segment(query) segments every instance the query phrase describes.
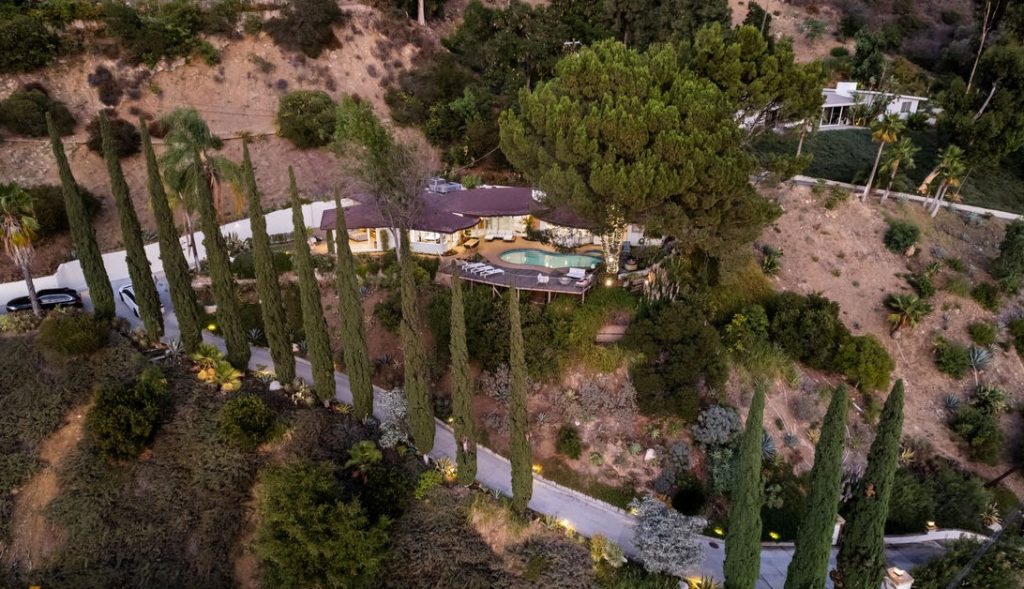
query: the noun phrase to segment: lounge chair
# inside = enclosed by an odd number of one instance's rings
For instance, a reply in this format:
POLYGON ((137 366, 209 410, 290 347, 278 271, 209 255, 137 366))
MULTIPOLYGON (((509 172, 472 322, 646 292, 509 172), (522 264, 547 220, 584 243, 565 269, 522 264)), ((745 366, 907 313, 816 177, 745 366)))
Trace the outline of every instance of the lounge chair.
POLYGON ((538 273, 537 278, 537 283, 541 285, 545 285, 549 283, 550 279, 551 278, 547 275, 540 273, 538 273))
POLYGON ((487 264, 480 262, 468 262, 468 261, 461 264, 462 268, 466 271, 470 271, 474 269, 478 268, 482 266, 486 266, 487 264))
POLYGON ((585 270, 580 268, 573 267, 568 269, 567 276, 572 279, 580 280, 586 278, 587 274, 585 270))
POLYGON ((503 241, 508 242, 514 242, 516 238, 516 237, 512 231, 508 231, 503 233, 502 237, 503 241))
POLYGON ((485 278, 497 275, 503 274, 505 271, 499 268, 493 268, 493 267, 480 273, 480 276, 485 278))
POLYGON ((485 241, 490 242, 495 240, 496 238, 496 234, 492 232, 489 232, 485 234, 485 241))
POLYGON ((481 275, 486 272, 494 269, 493 267, 487 264, 483 264, 483 265, 475 267, 469 270, 470 273, 481 275))

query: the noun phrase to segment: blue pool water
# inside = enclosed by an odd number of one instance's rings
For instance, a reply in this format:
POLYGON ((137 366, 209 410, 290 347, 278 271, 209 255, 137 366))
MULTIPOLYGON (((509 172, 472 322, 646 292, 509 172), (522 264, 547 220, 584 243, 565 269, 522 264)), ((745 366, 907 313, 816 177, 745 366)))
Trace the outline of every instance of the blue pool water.
POLYGON ((503 253, 499 256, 503 261, 515 264, 538 266, 551 269, 562 268, 577 268, 592 269, 596 267, 601 260, 596 256, 576 254, 563 254, 535 249, 514 249, 503 253))

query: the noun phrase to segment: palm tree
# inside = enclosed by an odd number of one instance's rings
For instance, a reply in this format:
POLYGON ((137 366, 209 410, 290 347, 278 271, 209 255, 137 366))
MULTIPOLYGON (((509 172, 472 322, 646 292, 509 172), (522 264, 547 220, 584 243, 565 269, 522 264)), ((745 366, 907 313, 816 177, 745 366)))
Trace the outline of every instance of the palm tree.
POLYGON ((937 166, 938 174, 941 179, 932 198, 933 207, 930 215, 935 218, 950 187, 959 188, 967 172, 967 165, 965 161, 963 149, 950 143, 940 154, 939 162, 937 166))
POLYGON ((891 114, 875 121, 871 124, 872 134, 872 140, 879 143, 879 148, 870 174, 863 192, 861 196, 861 201, 866 200, 870 192, 877 173, 885 146, 896 141, 898 136, 905 129, 905 122, 895 114, 891 114))
POLYGON ((42 315, 31 272, 30 264, 34 253, 33 242, 39 227, 35 217, 31 196, 17 184, 0 184, 0 238, 3 242, 5 251, 21 270, 25 281, 34 314, 38 317, 42 315))
POLYGON ((164 140, 166 149, 159 159, 165 170, 164 179, 169 188, 178 196, 178 203, 184 208, 184 217, 194 261, 198 265, 198 254, 195 243, 193 223, 199 181, 206 182, 213 195, 215 208, 219 211, 224 210, 223 187, 224 182, 231 183, 235 209, 240 205, 241 199, 239 187, 241 183, 241 168, 226 157, 213 153, 223 147, 223 141, 211 132, 207 124, 194 108, 178 108, 161 120, 169 128, 164 140))
POLYGON ((887 184, 886 190, 881 199, 882 203, 886 201, 890 194, 897 175, 901 169, 905 171, 914 169, 916 164, 913 158, 919 150, 912 142, 909 138, 904 137, 898 140, 886 153, 885 159, 882 165, 882 170, 889 172, 890 176, 887 184))
POLYGON ((894 294, 886 298, 885 305, 893 312, 887 317, 890 324, 890 335, 894 335, 899 329, 906 326, 913 327, 932 311, 932 305, 914 294, 894 294))

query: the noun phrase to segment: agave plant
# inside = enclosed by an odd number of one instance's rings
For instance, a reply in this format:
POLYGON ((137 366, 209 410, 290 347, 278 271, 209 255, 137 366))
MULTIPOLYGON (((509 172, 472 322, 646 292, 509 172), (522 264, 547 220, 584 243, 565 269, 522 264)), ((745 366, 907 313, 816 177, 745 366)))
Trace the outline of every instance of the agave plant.
POLYGON ((993 413, 1001 413, 1005 411, 1007 407, 1005 391, 995 386, 989 385, 982 385, 977 388, 971 400, 971 406, 993 413))
POLYGON ((715 580, 709 577, 702 577, 698 579, 688 580, 687 583, 690 589, 719 589, 719 586, 715 580))
POLYGON ((262 329, 258 327, 255 327, 248 330, 246 334, 247 339, 249 344, 253 345, 260 346, 264 345, 265 341, 265 335, 262 329))
POLYGON ((442 456, 435 461, 435 468, 442 476, 446 482, 451 483, 455 481, 457 474, 457 466, 448 456, 442 456))
POLYGON ((890 294, 885 301, 885 305, 892 311, 887 318, 890 325, 890 335, 894 334, 903 327, 912 327, 916 325, 926 316, 932 312, 933 308, 931 304, 921 299, 916 294, 890 294))
POLYGON ((184 355, 185 351, 184 346, 178 338, 167 343, 167 351, 168 355, 175 359, 179 358, 184 355))
POLYGON ((762 439, 762 458, 768 460, 773 459, 777 453, 776 445, 773 438, 766 432, 762 431, 763 436, 762 439))
POLYGON ((993 355, 991 351, 985 348, 975 346, 971 346, 969 350, 969 356, 976 386, 979 381, 978 373, 986 368, 993 361, 993 355))
POLYGON ((786 432, 783 436, 783 441, 784 445, 788 448, 794 448, 797 446, 799 439, 794 433, 790 432, 786 432))
POLYGON ((766 275, 773 276, 778 274, 781 269, 781 260, 783 253, 781 249, 777 249, 769 245, 765 244, 761 248, 763 256, 761 263, 761 269, 766 275))
POLYGON ((996 526, 1002 524, 1002 519, 996 503, 992 502, 987 505, 985 510, 982 514, 982 520, 985 526, 990 527, 996 526))
POLYGON ((943 402, 946 409, 950 411, 955 411, 960 408, 961 403, 961 399, 956 395, 951 393, 946 395, 943 402))
POLYGON ((913 463, 916 458, 916 452, 914 448, 903 446, 900 451, 899 460, 899 464, 903 465, 907 465, 913 463))

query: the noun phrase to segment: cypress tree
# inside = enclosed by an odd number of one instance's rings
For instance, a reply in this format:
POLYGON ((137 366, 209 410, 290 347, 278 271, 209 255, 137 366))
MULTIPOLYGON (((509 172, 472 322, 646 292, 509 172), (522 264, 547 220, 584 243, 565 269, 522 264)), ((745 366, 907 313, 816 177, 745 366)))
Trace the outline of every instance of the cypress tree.
POLYGON ((148 340, 158 342, 163 331, 163 321, 158 294, 142 237, 141 228, 120 163, 115 143, 106 112, 100 112, 100 127, 103 153, 110 179, 112 193, 118 210, 123 242, 126 249, 126 260, 139 312, 148 340))
POLYGON ((511 388, 510 401, 510 452, 512 495, 512 507, 518 514, 524 514, 532 495, 532 458, 529 437, 529 430, 527 404, 527 373, 519 307, 519 295, 517 289, 510 289, 509 298, 510 342, 510 384, 511 388))
MULTIPOLYGON (((247 368, 250 355, 250 350, 245 332, 241 322, 231 269, 224 238, 220 230, 209 184, 204 181, 196 182, 198 188, 197 203, 201 219, 207 266, 210 274, 217 311, 218 324, 224 336, 227 350, 226 359, 238 369, 243 370, 247 368)), ((198 149, 194 149, 196 161, 200 159, 198 149)))
POLYGON ((102 255, 98 246, 75 180, 66 157, 62 141, 48 111, 45 115, 52 148, 57 164, 62 185, 65 207, 69 226, 77 256, 81 266, 95 314, 96 319, 112 319, 115 315, 115 306, 113 290, 103 262, 102 255))
POLYGON ((256 279, 264 328, 277 380, 282 383, 291 383, 295 378, 295 361, 287 328, 277 271, 275 267, 264 215, 261 205, 248 147, 248 140, 243 140, 243 179, 247 199, 252 236, 252 252, 256 279))
POLYGON ((414 444, 421 453, 426 454, 432 450, 434 444, 435 428, 432 405, 427 380, 425 354, 422 341, 415 280, 415 263, 410 252, 408 231, 402 231, 400 239, 401 305, 402 310, 401 333, 404 355, 404 373, 405 389, 409 406, 410 427, 414 444))
POLYGON ((462 282, 457 272, 452 276, 451 295, 450 343, 453 419, 457 456, 457 470, 459 482, 466 485, 472 484, 475 480, 477 467, 476 460, 476 443, 468 356, 462 287, 462 282))
POLYGON ((747 418, 745 431, 740 442, 738 461, 729 515, 729 523, 725 541, 725 559, 723 569, 726 589, 753 589, 759 577, 762 527, 761 514, 764 491, 762 471, 763 418, 766 386, 762 383, 757 383, 747 418))
POLYGON ((884 531, 895 473, 898 461, 903 420, 904 384, 902 380, 897 380, 884 406, 876 435, 869 452, 865 474, 856 486, 849 515, 840 540, 837 561, 837 569, 831 574, 837 589, 877 589, 884 574, 885 561, 884 542, 884 531))
POLYGON ((355 266, 352 253, 348 243, 348 234, 344 211, 339 197, 335 194, 336 222, 335 235, 337 239, 336 250, 337 255, 336 272, 336 289, 339 302, 344 359, 351 389, 355 416, 361 420, 372 414, 373 398, 372 371, 364 331, 362 306, 356 277, 355 266))
POLYGON ((201 318, 187 263, 181 248, 180 237, 174 224, 173 215, 168 202, 154 151, 145 121, 140 118, 140 129, 148 176, 147 184, 152 208, 157 225, 161 260, 168 283, 175 315, 178 321, 180 342, 187 353, 194 353, 201 341, 201 318))
POLYGON ((320 290, 313 269, 306 230, 293 169, 289 166, 289 176, 294 232, 294 246, 295 268, 298 280, 303 323, 307 346, 307 354, 312 366, 313 385, 318 398, 326 405, 335 397, 336 389, 331 348, 325 319, 322 307, 320 290))
POLYGON ((788 568, 785 589, 818 589, 825 586, 842 481, 842 460, 848 404, 848 395, 845 386, 840 386, 834 392, 824 419, 811 473, 811 487, 806 503, 806 513, 798 529, 793 557, 788 568))

